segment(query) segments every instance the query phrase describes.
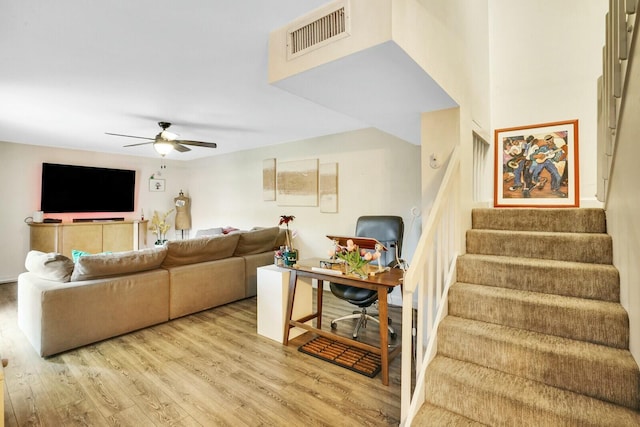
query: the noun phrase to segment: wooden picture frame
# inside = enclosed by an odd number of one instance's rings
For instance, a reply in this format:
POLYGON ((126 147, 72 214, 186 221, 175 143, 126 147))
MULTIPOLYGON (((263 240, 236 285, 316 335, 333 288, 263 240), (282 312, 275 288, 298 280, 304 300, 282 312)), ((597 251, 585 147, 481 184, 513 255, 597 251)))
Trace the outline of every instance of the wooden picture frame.
POLYGON ((516 127, 495 130, 494 143, 495 147, 494 170, 494 207, 579 207, 578 124, 578 120, 563 121, 516 127))

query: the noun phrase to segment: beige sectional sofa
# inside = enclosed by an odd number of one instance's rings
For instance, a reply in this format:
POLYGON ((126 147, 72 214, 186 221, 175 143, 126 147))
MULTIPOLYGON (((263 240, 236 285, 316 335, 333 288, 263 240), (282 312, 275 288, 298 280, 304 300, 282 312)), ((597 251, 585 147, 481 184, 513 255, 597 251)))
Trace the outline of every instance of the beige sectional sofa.
POLYGON ((25 262, 26 271, 18 277, 18 324, 40 356, 48 356, 200 311, 256 295, 257 267, 273 263, 273 250, 283 244, 284 232, 278 226, 217 236, 208 236, 169 242, 163 247, 133 251, 83 256, 76 263, 60 254, 30 251, 25 262))

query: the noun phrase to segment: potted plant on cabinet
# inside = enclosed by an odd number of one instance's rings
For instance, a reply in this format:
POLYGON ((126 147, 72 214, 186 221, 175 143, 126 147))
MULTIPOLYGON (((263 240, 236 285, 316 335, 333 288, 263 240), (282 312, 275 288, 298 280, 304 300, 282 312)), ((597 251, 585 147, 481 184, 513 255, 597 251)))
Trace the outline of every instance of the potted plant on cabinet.
POLYGON ((286 227, 285 233, 286 239, 286 246, 283 248, 281 248, 281 254, 284 266, 292 266, 297 263, 298 257, 298 251, 293 248, 293 237, 290 229, 289 228, 289 223, 295 219, 295 216, 291 215, 281 215, 278 225, 280 226, 284 224, 286 227))

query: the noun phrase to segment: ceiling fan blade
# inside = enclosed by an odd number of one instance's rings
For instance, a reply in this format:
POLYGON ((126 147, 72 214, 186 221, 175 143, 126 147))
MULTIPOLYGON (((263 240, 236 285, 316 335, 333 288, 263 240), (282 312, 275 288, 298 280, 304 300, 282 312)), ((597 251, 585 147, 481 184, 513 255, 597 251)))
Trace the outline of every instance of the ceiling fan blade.
POLYGON ((184 152, 191 151, 191 149, 187 147, 182 145, 176 141, 173 141, 173 146, 176 151, 180 152, 184 152))
POLYGON ((105 132, 105 134, 114 136, 118 136, 132 138, 142 139, 154 141, 154 138, 143 137, 137 136, 120 134, 112 133, 105 132))
POLYGON ((196 146, 210 148, 217 148, 217 144, 216 143, 206 142, 195 141, 185 140, 175 140, 174 142, 182 144, 196 146))
POLYGON ((124 147, 130 147, 144 145, 151 144, 154 142, 152 141, 148 142, 147 142, 132 144, 122 146, 124 147))

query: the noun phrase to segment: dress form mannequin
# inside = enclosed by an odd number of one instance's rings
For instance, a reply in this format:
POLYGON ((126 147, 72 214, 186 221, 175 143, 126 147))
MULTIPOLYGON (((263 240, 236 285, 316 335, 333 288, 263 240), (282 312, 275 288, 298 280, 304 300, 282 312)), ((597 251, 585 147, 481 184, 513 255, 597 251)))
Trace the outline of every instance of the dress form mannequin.
POLYGON ((188 232, 191 228, 190 205, 190 198, 185 196, 181 189, 178 197, 174 198, 175 208, 176 206, 175 229, 180 230, 182 234, 181 238, 185 238, 185 230, 188 238, 188 232))

